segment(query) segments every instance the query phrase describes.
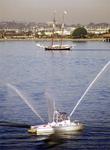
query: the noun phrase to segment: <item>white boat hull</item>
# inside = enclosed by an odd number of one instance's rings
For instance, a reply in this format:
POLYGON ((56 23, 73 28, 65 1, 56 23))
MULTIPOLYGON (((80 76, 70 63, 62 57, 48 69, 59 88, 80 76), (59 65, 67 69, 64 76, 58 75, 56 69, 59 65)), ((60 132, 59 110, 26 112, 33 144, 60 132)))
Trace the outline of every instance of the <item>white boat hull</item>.
POLYGON ((62 124, 64 123, 56 124, 54 125, 50 123, 50 124, 45 125, 31 126, 32 127, 28 130, 31 134, 32 133, 39 135, 49 135, 55 133, 65 133, 69 132, 82 130, 84 126, 83 125, 83 124, 71 122, 70 124, 62 124))
POLYGON ((54 127, 54 132, 64 133, 65 132, 79 131, 82 130, 84 127, 84 125, 80 123, 76 124, 72 124, 71 122, 71 124, 66 126, 62 126, 54 127))
POLYGON ((53 126, 51 126, 47 124, 48 125, 44 125, 32 126, 31 127, 28 131, 28 132, 39 135, 49 135, 54 133, 54 129, 51 127, 53 126))

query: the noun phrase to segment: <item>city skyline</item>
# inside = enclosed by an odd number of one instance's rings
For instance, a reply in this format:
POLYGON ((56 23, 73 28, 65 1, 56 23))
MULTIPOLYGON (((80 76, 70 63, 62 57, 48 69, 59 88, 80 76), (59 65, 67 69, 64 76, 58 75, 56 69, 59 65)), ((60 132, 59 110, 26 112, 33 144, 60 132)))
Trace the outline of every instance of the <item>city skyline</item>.
POLYGON ((0 21, 9 21, 13 20, 18 21, 24 21, 31 22, 29 21, 40 22, 47 22, 52 21, 53 16, 53 12, 56 11, 56 18, 58 22, 61 22, 62 20, 63 11, 67 10, 67 14, 65 17, 65 22, 68 24, 79 24, 77 23, 86 24, 92 22, 100 23, 101 22, 105 22, 110 23, 110 16, 109 18, 110 11, 109 6, 110 8, 110 0, 0 0, 0 21))

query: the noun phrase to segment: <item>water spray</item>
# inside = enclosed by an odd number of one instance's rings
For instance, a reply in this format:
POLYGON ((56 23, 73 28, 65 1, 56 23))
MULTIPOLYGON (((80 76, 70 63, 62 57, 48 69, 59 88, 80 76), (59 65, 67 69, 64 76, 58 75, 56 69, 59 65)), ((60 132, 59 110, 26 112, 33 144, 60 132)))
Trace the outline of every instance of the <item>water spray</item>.
POLYGON ((17 93, 17 94, 28 106, 40 119, 43 123, 44 121, 43 119, 37 112, 31 105, 28 101, 21 93, 16 87, 8 83, 7 86, 11 88, 11 89, 17 93))
POLYGON ((108 61, 108 62, 101 70, 90 84, 84 93, 78 101, 77 103, 71 112, 69 116, 70 117, 71 117, 80 103, 90 89, 96 81, 101 75, 110 64, 110 61, 108 61))
POLYGON ((46 90, 45 95, 47 100, 48 108, 48 112, 49 122, 55 121, 54 120, 54 113, 56 109, 55 103, 55 99, 54 101, 53 99, 47 91, 46 90))

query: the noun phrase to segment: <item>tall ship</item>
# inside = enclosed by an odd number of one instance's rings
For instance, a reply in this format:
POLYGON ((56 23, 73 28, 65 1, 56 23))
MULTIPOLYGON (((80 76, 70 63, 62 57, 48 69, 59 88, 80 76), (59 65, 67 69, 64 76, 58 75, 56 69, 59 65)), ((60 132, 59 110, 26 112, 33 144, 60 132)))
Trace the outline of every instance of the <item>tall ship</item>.
POLYGON ((55 15, 54 13, 53 24, 52 36, 51 34, 52 37, 51 44, 50 46, 47 46, 46 45, 45 50, 49 50, 52 51, 50 50, 54 51, 58 51, 67 50, 71 50, 72 46, 68 45, 64 45, 63 43, 64 29, 64 17, 67 13, 68 12, 64 11, 63 16, 63 21, 61 27, 61 37, 59 43, 60 44, 54 44, 55 40, 55 32, 56 22, 55 15))

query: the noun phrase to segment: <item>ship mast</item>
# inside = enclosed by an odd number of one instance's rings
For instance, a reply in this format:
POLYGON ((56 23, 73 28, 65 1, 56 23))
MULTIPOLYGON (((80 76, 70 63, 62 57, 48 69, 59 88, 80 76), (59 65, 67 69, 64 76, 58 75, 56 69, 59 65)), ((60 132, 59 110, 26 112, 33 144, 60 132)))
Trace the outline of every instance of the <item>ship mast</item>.
POLYGON ((64 18, 67 13, 65 10, 63 13, 62 21, 61 30, 61 46, 60 44, 61 48, 63 44, 63 40, 64 28, 64 18))
POLYGON ((56 11, 54 11, 53 23, 52 26, 53 24, 52 36, 52 42, 51 47, 53 47, 54 43, 54 37, 55 29, 56 21, 55 14, 56 16, 56 11))

